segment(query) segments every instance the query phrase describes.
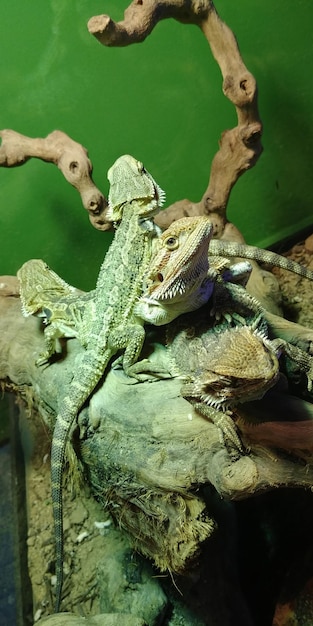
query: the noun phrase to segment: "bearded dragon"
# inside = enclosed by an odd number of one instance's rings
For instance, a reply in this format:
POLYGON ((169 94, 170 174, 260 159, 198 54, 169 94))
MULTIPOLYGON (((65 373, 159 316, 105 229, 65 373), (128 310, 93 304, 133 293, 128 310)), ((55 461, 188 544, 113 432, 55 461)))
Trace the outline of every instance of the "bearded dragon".
POLYGON ((213 230, 212 224, 205 216, 182 218, 172 223, 160 236, 155 245, 155 252, 143 282, 143 294, 136 305, 135 310, 138 315, 146 321, 158 326, 168 323, 184 312, 195 310, 200 307, 210 298, 213 288, 213 283, 209 274, 208 249, 213 230))
POLYGON ((23 264, 17 273, 20 285, 20 296, 23 316, 35 315, 43 320, 44 327, 45 349, 35 361, 38 366, 48 362, 53 355, 62 351, 62 347, 59 340, 63 338, 71 338, 76 337, 84 348, 88 339, 88 323, 94 314, 94 302, 95 290, 86 293, 68 284, 41 259, 31 259, 23 264))
POLYGON ((172 223, 160 236, 155 243, 153 255, 143 283, 143 292, 135 308, 136 313, 146 321, 158 326, 168 323, 183 313, 193 311, 199 308, 210 299, 218 276, 227 281, 245 283, 252 269, 248 262, 238 263, 229 268, 229 259, 208 256, 209 247, 212 241, 213 226, 208 217, 202 216, 182 218, 172 223))
POLYGON ((195 398, 215 408, 224 410, 246 401, 261 397, 270 386, 277 380, 279 348, 268 338, 267 327, 262 308, 256 299, 240 286, 229 283, 216 282, 213 297, 214 316, 210 315, 211 311, 207 307, 203 307, 196 318, 187 315, 168 327, 167 340, 175 366, 187 376, 182 392, 185 397, 195 398), (225 309, 232 312, 231 316, 224 316, 225 309))
MULTIPOLYGON (((157 236, 158 232, 151 218, 159 209, 163 202, 165 194, 140 162, 128 155, 119 158, 109 170, 108 177, 110 183, 109 200, 110 219, 117 224, 115 236, 102 264, 95 289, 87 299, 87 305, 82 307, 81 315, 83 332, 75 330, 82 335, 82 342, 85 347, 69 388, 60 400, 53 436, 51 456, 51 481, 56 551, 56 589, 55 612, 59 612, 63 579, 63 520, 62 497, 62 476, 66 444, 71 430, 79 412, 104 374, 111 359, 118 352, 123 350, 123 367, 126 374, 138 377, 133 368, 140 354, 145 334, 142 321, 134 312, 135 305, 141 292, 143 277, 151 258, 153 237, 157 236)), ((78 296, 65 283, 61 285, 56 277, 56 282, 61 289, 67 306, 78 296)), ((54 314, 60 318, 67 316, 62 308, 54 314)), ((75 323, 65 323, 66 328, 70 333, 75 323)), ((25 285, 25 267, 21 277, 25 285)), ((38 300, 33 308, 38 308, 38 300)), ((47 351, 51 352, 51 344, 47 351)))
MULTIPOLYGON (((203 414, 218 426, 231 446, 241 450, 241 444, 233 421, 226 411, 241 403, 260 397, 275 383, 279 375, 279 365, 278 358, 282 352, 295 362, 308 379, 308 390, 312 388, 313 361, 311 356, 280 339, 269 340, 263 306, 242 287, 231 283, 236 281, 236 269, 228 268, 226 259, 212 257, 212 242, 214 251, 221 250, 214 246, 216 242, 209 238, 209 252, 210 268, 205 276, 207 264, 205 244, 200 247, 194 246, 202 218, 182 218, 170 226, 158 240, 164 244, 152 259, 144 284, 144 292, 135 309, 146 321, 158 325, 189 311, 193 311, 210 298, 210 306, 196 316, 185 316, 176 322, 172 338, 168 340, 173 367, 172 374, 186 377, 181 392, 203 414), (176 333, 181 326, 187 330, 176 333)), ((313 273, 298 265, 270 252, 247 247, 251 258, 257 257, 312 279, 313 273)), ((223 252, 239 251, 233 244, 222 248, 223 252)), ((251 266, 238 264, 246 277, 251 266)), ((243 256, 246 248, 238 248, 243 256)))
POLYGON ((221 279, 225 282, 238 283, 245 286, 251 272, 252 268, 248 261, 239 263, 229 266, 229 261, 226 257, 239 257, 263 262, 295 273, 312 281, 313 277, 313 272, 293 261, 270 251, 243 244, 212 239, 212 232, 208 240, 204 239, 201 247, 197 244, 201 223, 203 228, 205 221, 209 222, 209 218, 203 217, 196 217, 182 218, 172 223, 159 239, 160 245, 159 249, 152 258, 143 287, 143 293, 136 307, 137 313, 150 323, 156 325, 167 323, 183 313, 197 309, 210 298, 217 279, 221 279), (208 259, 206 257, 206 246, 209 242, 208 259), (204 274, 207 266, 207 275, 204 274))

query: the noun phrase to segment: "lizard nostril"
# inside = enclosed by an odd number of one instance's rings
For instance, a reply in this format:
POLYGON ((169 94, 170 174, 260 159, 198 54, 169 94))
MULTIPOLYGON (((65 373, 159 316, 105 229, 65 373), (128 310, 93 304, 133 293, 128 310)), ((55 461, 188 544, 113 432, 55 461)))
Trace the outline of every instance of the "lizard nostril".
POLYGON ((164 280, 163 274, 159 272, 157 275, 157 279, 159 282, 163 282, 164 280))

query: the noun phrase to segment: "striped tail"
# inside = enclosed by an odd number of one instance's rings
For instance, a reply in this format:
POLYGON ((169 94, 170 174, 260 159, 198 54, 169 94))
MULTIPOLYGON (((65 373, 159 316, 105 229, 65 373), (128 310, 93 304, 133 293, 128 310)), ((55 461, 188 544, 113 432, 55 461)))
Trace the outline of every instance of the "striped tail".
POLYGON ((308 269, 300 264, 286 257, 280 255, 274 252, 245 244, 241 244, 236 242, 230 242, 222 240, 216 240, 212 239, 210 243, 209 248, 209 255, 226 256, 234 256, 253 260, 270 264, 268 265, 276 266, 299 275, 312 281, 313 279, 313 271, 308 269))
POLYGON ((100 380, 112 355, 112 351, 106 350, 103 353, 94 351, 86 352, 76 374, 70 385, 70 389, 68 393, 61 402, 62 409, 57 416, 53 436, 51 454, 51 487, 53 511, 55 539, 56 561, 55 571, 56 575, 56 586, 55 613, 59 612, 61 603, 63 579, 63 557, 64 553, 63 540, 63 510, 62 489, 63 467, 64 463, 66 446, 72 426, 80 410, 100 380))
POLYGON ((53 437, 51 455, 51 485, 54 525, 55 541, 55 553, 56 563, 55 567, 56 581, 55 614, 60 611, 61 598, 63 581, 63 558, 64 554, 63 541, 63 512, 62 489, 62 479, 66 445, 71 426, 77 414, 67 411, 62 415, 58 415, 57 418, 53 437))

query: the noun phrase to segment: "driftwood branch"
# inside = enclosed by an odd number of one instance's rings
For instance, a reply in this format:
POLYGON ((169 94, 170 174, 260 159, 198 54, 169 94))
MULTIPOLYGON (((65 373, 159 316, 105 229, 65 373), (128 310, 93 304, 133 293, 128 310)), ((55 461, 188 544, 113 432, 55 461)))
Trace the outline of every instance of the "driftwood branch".
POLYGON ((0 166, 5 167, 20 166, 31 158, 38 158, 44 161, 54 163, 61 171, 68 182, 77 189, 80 194, 84 208, 88 211, 91 223, 98 229, 106 230, 112 226, 105 218, 107 202, 102 193, 96 186, 92 179, 92 165, 86 149, 63 132, 58 130, 51 132, 46 138, 31 138, 9 129, 0 130, 1 143, 0 148, 0 166))
MULTIPOLYGON (((110 510, 118 523, 128 531, 138 550, 153 559, 160 568, 183 572, 199 551, 204 540, 212 534, 215 526, 201 494, 201 487, 211 483, 222 497, 238 500, 281 486, 311 486, 313 477, 312 461, 313 441, 313 409, 311 404, 278 392, 265 400, 245 405, 237 413, 237 423, 247 450, 233 458, 222 441, 218 427, 197 413, 191 405, 180 396, 181 381, 177 379, 135 384, 118 369, 112 369, 79 417, 79 435, 74 435, 74 444, 84 466, 93 490, 110 510), (260 415, 269 415, 269 421, 263 424, 260 415)), ((0 378, 3 387, 14 391, 30 405, 37 407, 39 415, 53 429, 59 399, 70 380, 77 356, 82 349, 76 340, 68 340, 66 358, 42 368, 35 367, 36 356, 43 350, 43 335, 39 320, 34 317, 22 318, 17 283, 15 277, 0 277, 0 378)), ((151 357, 166 363, 167 355, 165 348, 155 348, 151 357)), ((307 331, 309 340, 313 333, 307 331)), ((148 352, 154 349, 147 345, 148 352)))
MULTIPOLYGON (((196 24, 202 31, 210 45, 213 55, 220 67, 223 79, 223 92, 234 105, 237 113, 238 125, 233 129, 224 131, 221 137, 219 149, 212 162, 209 184, 200 201, 195 202, 185 199, 176 202, 158 215, 156 221, 162 228, 166 228, 171 222, 185 215, 208 214, 214 226, 215 237, 225 237, 229 239, 229 225, 232 239, 240 239, 240 233, 227 222, 226 210, 228 201, 232 188, 240 176, 247 170, 254 166, 262 151, 261 141, 262 125, 258 114, 256 81, 243 63, 234 34, 220 18, 212 2, 208 0, 135 0, 125 11, 123 21, 116 23, 106 14, 90 18, 88 25, 89 31, 103 44, 109 46, 124 46, 143 41, 148 36, 159 21, 168 18, 173 18, 186 24, 196 24)), ((92 167, 85 148, 60 131, 54 131, 45 138, 28 138, 12 130, 1 130, 0 135, 2 142, 0 148, 0 165, 8 167, 20 165, 33 156, 54 163, 61 169, 65 178, 80 192, 84 206, 88 211, 91 222, 97 229, 108 230, 113 227, 106 217, 107 202, 92 180, 92 167)))
POLYGON ((141 42, 149 35, 160 20, 172 18, 184 23, 198 25, 209 42, 214 57, 219 65, 223 76, 223 92, 235 106, 238 120, 238 126, 222 133, 219 150, 213 159, 208 186, 200 202, 195 203, 188 200, 178 201, 160 214, 155 221, 164 229, 173 221, 185 215, 209 214, 215 226, 215 236, 221 237, 226 223, 226 208, 231 190, 238 179, 244 172, 254 166, 262 151, 261 141, 262 127, 258 112, 256 81, 243 63, 234 34, 220 18, 211 0, 134 0, 124 12, 124 20, 116 23, 108 15, 93 16, 88 23, 89 32, 95 36, 99 42, 107 46, 123 46, 141 42))

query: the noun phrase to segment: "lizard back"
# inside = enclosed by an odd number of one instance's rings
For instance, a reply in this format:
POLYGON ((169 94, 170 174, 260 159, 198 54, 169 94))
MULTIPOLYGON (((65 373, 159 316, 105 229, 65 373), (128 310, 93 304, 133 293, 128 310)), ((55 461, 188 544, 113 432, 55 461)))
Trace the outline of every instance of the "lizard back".
POLYGON ((159 210, 164 194, 141 163, 126 154, 114 164, 107 174, 111 184, 109 203, 113 220, 119 223, 113 240, 101 267, 94 295, 94 306, 86 310, 88 334, 85 340, 86 349, 83 353, 68 390, 60 402, 53 435, 51 458, 51 483, 56 549, 56 589, 55 612, 59 611, 60 607, 63 578, 63 527, 62 482, 63 468, 66 444, 73 424, 80 410, 103 376, 111 358, 119 351, 123 350, 123 366, 126 373, 130 373, 130 369, 139 357, 145 334, 142 320, 134 314, 134 306, 141 292, 143 277, 151 258, 153 239, 159 232, 150 218, 159 210))

